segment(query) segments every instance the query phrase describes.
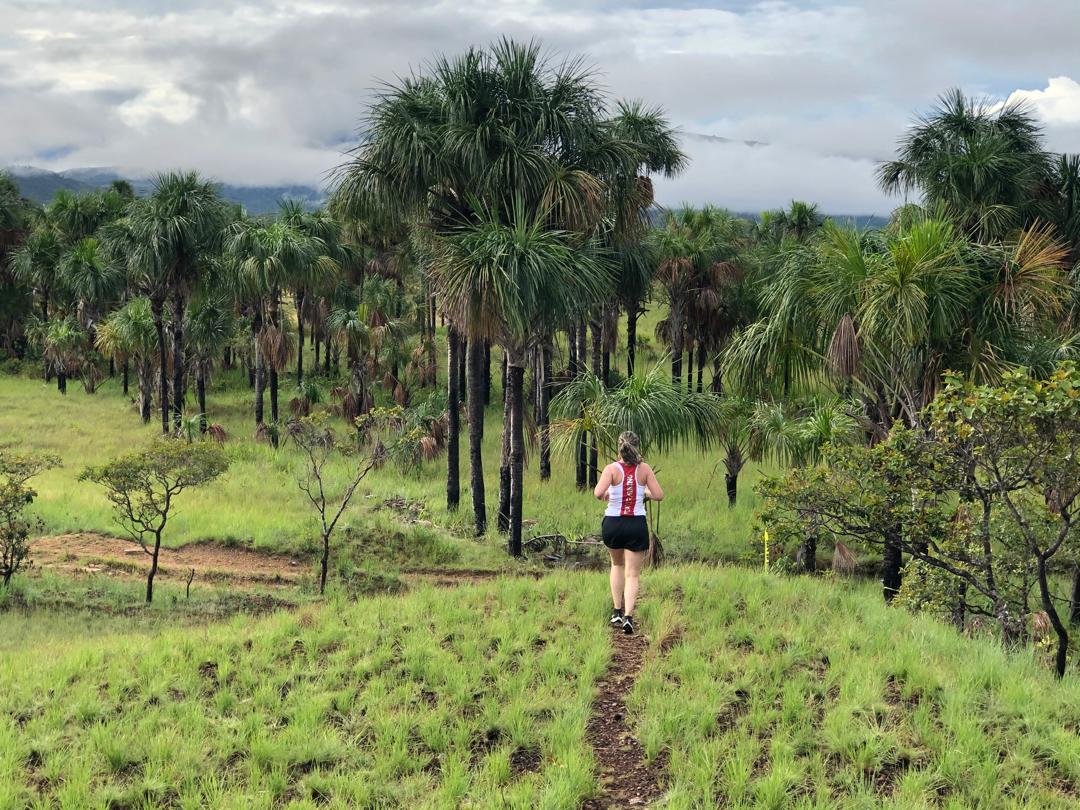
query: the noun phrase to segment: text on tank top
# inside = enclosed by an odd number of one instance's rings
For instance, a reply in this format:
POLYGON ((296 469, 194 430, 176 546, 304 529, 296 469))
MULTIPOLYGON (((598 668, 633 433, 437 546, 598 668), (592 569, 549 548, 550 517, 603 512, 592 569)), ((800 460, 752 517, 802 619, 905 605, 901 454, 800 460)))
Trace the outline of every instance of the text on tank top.
POLYGON ((623 474, 622 479, 619 483, 612 485, 609 491, 608 505, 604 516, 644 516, 644 488, 639 485, 637 465, 630 465, 622 461, 618 462, 623 474))

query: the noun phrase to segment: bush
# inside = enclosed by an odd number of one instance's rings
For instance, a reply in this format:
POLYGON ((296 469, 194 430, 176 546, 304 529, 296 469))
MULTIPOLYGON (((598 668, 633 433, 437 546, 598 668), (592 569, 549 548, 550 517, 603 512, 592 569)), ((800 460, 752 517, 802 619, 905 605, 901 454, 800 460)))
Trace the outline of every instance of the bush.
POLYGON ((1035 379, 1023 371, 1006 373, 997 385, 978 385, 949 374, 943 390, 921 416, 919 425, 894 427, 887 440, 871 448, 831 449, 828 467, 800 469, 761 482, 760 491, 766 501, 761 516, 781 544, 808 535, 874 546, 884 551, 883 575, 887 598, 898 592, 907 606, 945 613, 960 625, 971 615, 989 617, 1007 643, 1016 644, 1029 638, 1029 623, 1052 627, 1057 637, 1056 672, 1065 673, 1069 634, 1055 606, 1062 596, 1052 593, 1049 565, 1062 557, 1075 565, 1080 558, 1080 454, 1080 375, 1073 364, 1064 364, 1046 380, 1035 379), (1043 614, 1031 615, 1029 602, 1034 588, 1043 614), (900 584, 901 560, 906 552, 912 559, 900 584))

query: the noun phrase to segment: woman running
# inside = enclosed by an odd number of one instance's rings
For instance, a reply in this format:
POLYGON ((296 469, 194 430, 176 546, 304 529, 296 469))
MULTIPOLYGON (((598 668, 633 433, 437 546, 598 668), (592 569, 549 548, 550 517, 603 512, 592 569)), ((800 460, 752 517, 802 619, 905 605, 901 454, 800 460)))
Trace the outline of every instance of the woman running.
POLYGON ((632 432, 626 431, 618 437, 618 451, 620 460, 607 465, 600 476, 593 493, 598 500, 608 500, 602 524, 602 537, 611 557, 610 583, 613 605, 610 624, 621 628, 626 635, 634 632, 633 616, 639 585, 639 576, 649 544, 649 535, 644 504, 644 498, 656 501, 663 500, 664 494, 650 466, 642 460, 638 437, 632 432))

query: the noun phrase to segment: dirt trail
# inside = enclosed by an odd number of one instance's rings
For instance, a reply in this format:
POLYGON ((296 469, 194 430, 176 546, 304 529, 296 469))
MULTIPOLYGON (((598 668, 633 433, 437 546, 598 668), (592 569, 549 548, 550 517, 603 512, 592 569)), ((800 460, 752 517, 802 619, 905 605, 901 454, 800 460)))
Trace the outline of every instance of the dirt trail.
MULTIPOLYGON (((186 545, 179 549, 160 549, 158 577, 186 580, 192 568, 196 570, 196 580, 219 580, 237 584, 296 585, 309 570, 309 564, 300 558, 208 543, 186 545)), ((89 533, 79 533, 39 538, 31 542, 32 556, 35 567, 76 575, 98 573, 144 576, 151 560, 135 542, 89 533)))
POLYGON ((610 666, 598 683, 599 693, 593 705, 585 736, 596 753, 601 794, 583 804, 585 809, 643 807, 661 797, 664 792, 661 782, 664 770, 662 762, 646 762, 643 749, 627 719, 625 696, 631 691, 642 666, 648 643, 643 635, 624 636, 620 631, 613 631, 613 654, 610 666))
MULTIPOLYGON (((194 568, 196 581, 214 581, 237 586, 295 586, 306 576, 312 575, 312 563, 304 558, 209 543, 197 543, 174 549, 161 548, 158 576, 166 579, 185 581, 194 568)), ((31 544, 34 567, 71 575, 101 574, 144 578, 151 560, 137 544, 129 540, 90 533, 77 533, 34 539, 31 544)), ((520 572, 476 569, 431 568, 401 571, 400 578, 407 586, 430 584, 439 587, 453 587, 484 582, 503 575, 543 576, 543 571, 520 572)))

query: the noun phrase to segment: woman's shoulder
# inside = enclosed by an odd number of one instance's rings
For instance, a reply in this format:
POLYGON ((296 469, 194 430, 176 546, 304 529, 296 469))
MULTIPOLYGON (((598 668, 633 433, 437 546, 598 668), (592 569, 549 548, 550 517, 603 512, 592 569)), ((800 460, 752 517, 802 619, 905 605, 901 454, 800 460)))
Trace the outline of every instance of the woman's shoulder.
POLYGON ((652 468, 646 461, 642 460, 638 465, 638 466, 643 472, 647 472, 652 473, 652 468))

